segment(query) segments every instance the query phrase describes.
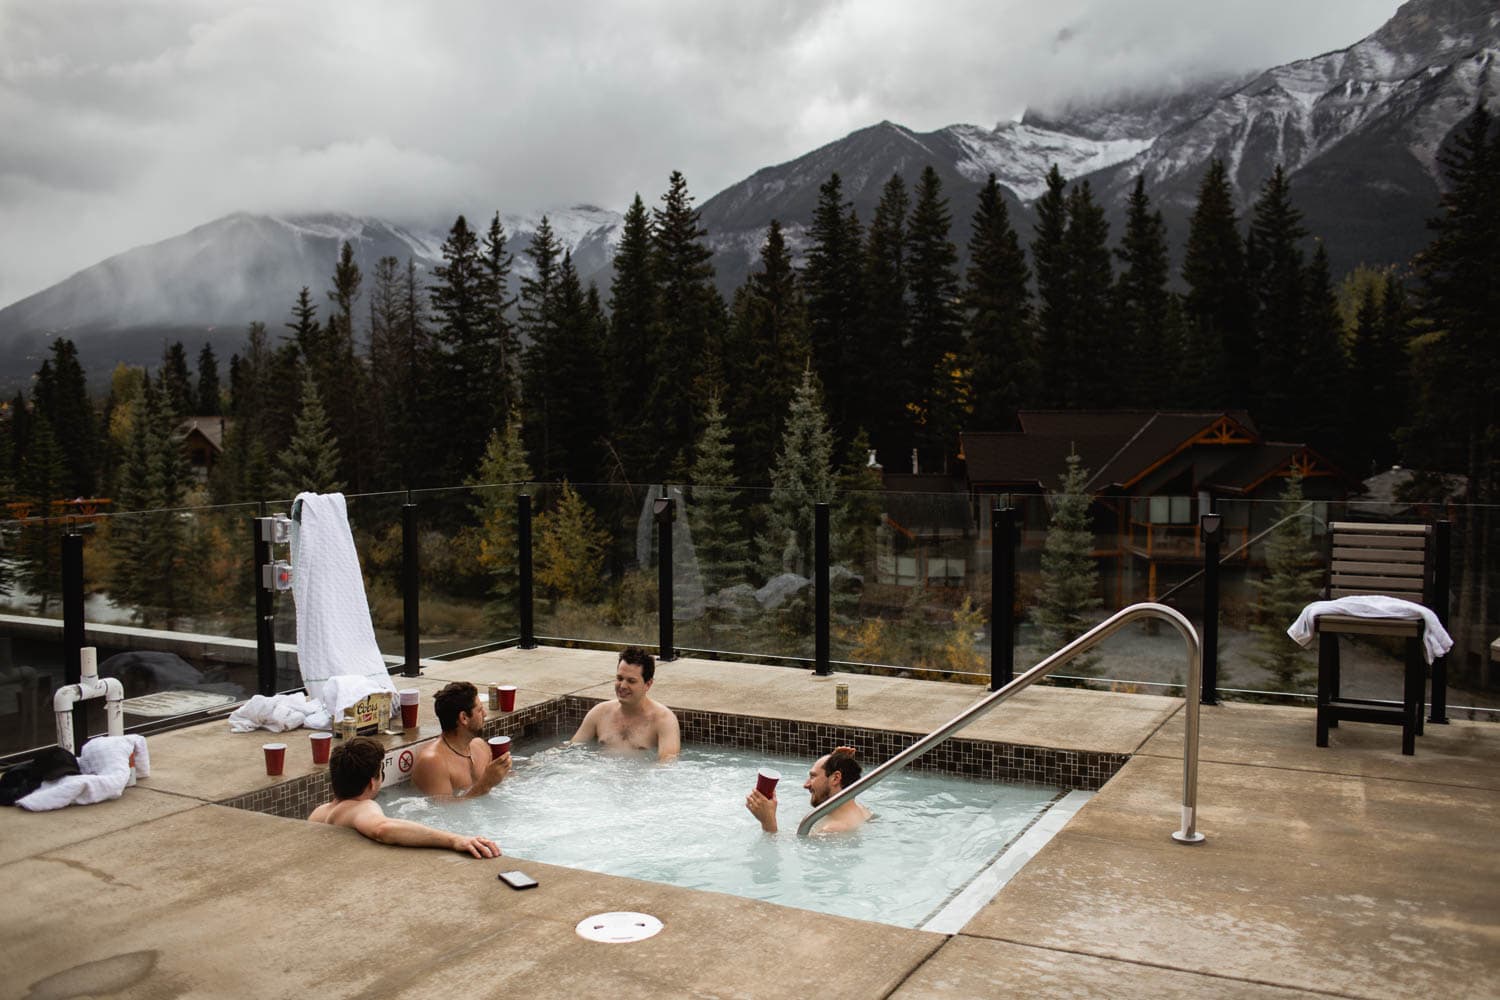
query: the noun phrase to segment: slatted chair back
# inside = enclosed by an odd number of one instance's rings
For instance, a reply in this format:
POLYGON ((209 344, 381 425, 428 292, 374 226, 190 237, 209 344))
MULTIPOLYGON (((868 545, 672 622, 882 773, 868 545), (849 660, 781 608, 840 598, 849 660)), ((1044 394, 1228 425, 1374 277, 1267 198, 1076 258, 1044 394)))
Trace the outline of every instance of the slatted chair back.
POLYGON ((1330 599, 1356 595, 1380 595, 1404 599, 1428 606, 1432 603, 1433 560, 1432 529, 1431 525, 1333 522, 1329 525, 1330 549, 1325 596, 1330 599))

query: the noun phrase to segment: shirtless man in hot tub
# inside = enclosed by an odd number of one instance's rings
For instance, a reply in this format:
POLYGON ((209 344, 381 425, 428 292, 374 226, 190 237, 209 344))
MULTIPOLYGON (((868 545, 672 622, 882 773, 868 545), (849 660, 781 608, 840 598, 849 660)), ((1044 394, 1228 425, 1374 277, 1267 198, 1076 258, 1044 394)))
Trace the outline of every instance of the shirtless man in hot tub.
POLYGON ((656 749, 659 763, 673 761, 680 753, 680 732, 677 718, 670 709, 649 697, 648 693, 654 682, 654 658, 641 648, 631 646, 621 652, 617 665, 615 684, 616 700, 602 703, 591 709, 572 738, 572 742, 597 741, 610 752, 625 753, 656 749))

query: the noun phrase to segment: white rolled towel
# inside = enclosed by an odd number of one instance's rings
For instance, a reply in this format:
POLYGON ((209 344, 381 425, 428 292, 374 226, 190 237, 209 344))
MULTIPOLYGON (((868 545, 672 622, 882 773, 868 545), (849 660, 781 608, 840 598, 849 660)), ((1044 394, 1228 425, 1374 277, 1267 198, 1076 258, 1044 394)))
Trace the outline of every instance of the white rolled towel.
POLYGON ((149 755, 145 738, 136 733, 122 736, 98 736, 86 743, 78 758, 81 773, 45 782, 37 790, 17 801, 16 805, 30 811, 49 811, 75 804, 91 804, 120 797, 136 776, 146 777, 150 770, 149 755))

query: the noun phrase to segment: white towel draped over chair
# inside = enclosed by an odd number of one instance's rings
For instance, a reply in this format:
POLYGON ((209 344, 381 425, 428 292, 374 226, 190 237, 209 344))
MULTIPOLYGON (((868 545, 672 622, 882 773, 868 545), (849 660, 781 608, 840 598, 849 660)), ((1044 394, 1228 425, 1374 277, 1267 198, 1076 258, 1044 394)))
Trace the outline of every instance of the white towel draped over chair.
POLYGON ((375 638, 359 563, 348 521, 345 498, 341 493, 326 494, 300 493, 294 502, 291 533, 292 587, 297 614, 296 633, 300 672, 308 694, 326 705, 335 721, 360 698, 377 690, 397 691, 375 638))
POLYGON ((1304 647, 1310 646, 1314 638, 1316 617, 1327 614, 1338 614, 1368 618, 1421 618, 1426 625, 1422 637, 1426 662, 1430 665, 1439 656, 1446 654, 1452 648, 1452 639, 1433 611, 1423 605, 1403 599, 1378 595, 1352 595, 1308 604, 1287 631, 1289 637, 1304 647))

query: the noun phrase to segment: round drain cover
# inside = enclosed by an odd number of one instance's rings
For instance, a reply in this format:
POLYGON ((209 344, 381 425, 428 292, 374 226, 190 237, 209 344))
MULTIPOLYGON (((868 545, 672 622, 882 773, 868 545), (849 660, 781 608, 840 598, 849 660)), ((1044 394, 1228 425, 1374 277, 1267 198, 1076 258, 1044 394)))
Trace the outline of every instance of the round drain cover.
POLYGON ((593 915, 579 922, 575 928, 578 935, 588 940, 606 943, 628 943, 644 940, 657 934, 663 927, 662 921, 653 916, 637 912, 617 911, 593 915))

